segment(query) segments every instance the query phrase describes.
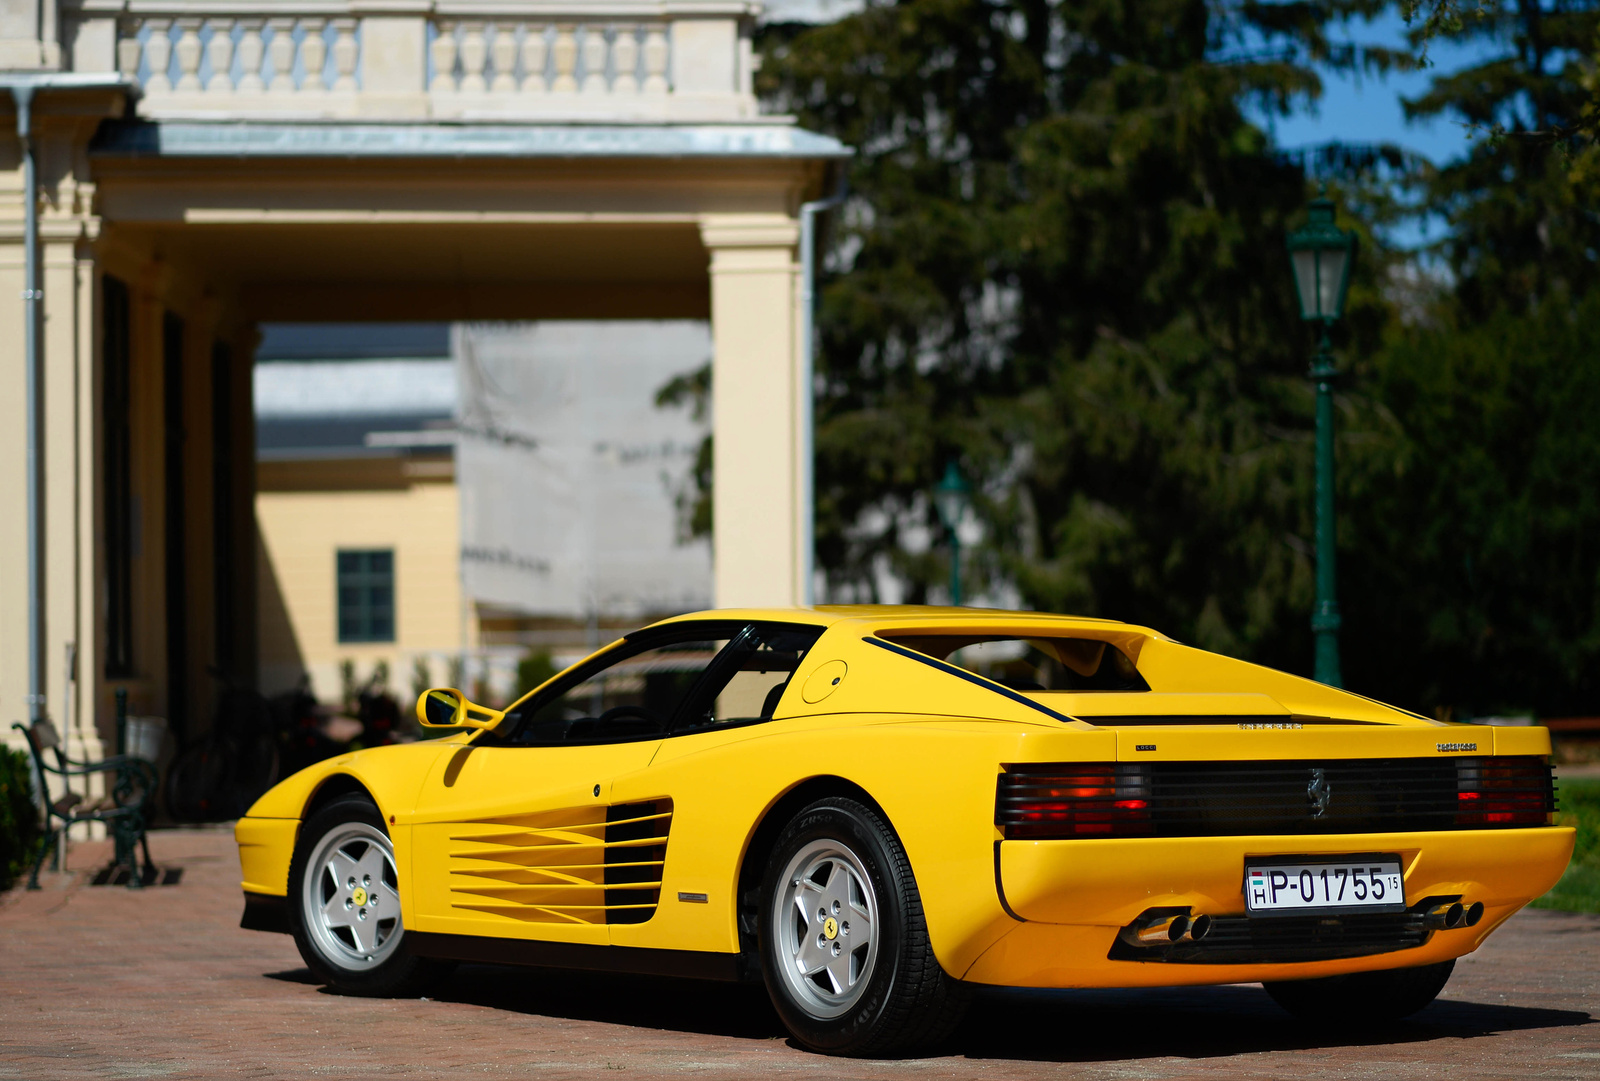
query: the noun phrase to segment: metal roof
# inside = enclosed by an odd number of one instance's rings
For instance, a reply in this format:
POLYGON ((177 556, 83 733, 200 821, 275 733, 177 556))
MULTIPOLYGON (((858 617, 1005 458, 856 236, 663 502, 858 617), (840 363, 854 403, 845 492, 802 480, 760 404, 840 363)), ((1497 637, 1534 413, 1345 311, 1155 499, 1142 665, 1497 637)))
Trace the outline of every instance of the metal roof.
POLYGON ((93 156, 185 158, 266 157, 418 158, 423 157, 536 158, 687 158, 842 159, 854 153, 838 140, 781 122, 729 124, 668 125, 363 122, 196 121, 158 120, 104 122, 89 148, 93 156))

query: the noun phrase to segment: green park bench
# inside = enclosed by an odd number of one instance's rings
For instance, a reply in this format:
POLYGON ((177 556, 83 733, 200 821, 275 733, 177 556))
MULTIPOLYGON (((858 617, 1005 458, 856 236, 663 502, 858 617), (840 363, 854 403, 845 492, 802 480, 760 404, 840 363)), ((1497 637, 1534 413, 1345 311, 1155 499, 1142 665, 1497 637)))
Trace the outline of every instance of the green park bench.
POLYGON ((27 888, 39 890, 39 874, 46 857, 73 825, 86 822, 103 822, 112 835, 115 847, 114 867, 126 867, 129 887, 141 887, 145 882, 137 863, 137 850, 143 849, 145 875, 153 871, 146 835, 146 807, 155 792, 157 780, 155 767, 144 759, 122 754, 94 762, 74 761, 65 752, 56 729, 49 721, 39 720, 30 727, 17 723, 11 727, 24 732, 33 758, 45 812, 45 828, 27 888), (91 799, 69 790, 53 800, 49 797, 48 777, 85 777, 96 774, 107 774, 107 792, 91 799), (46 759, 47 752, 55 760, 53 765, 46 759))

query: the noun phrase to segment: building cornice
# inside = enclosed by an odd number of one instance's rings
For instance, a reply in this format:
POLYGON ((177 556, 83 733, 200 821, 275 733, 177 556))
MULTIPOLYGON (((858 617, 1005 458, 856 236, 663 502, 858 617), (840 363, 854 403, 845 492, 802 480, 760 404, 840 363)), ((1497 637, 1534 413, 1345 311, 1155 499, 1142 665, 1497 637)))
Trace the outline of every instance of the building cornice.
POLYGON ((835 139, 781 121, 756 124, 648 125, 602 124, 564 125, 461 123, 114 121, 103 125, 89 148, 92 157, 106 158, 350 158, 763 159, 834 160, 847 159, 854 152, 835 139))

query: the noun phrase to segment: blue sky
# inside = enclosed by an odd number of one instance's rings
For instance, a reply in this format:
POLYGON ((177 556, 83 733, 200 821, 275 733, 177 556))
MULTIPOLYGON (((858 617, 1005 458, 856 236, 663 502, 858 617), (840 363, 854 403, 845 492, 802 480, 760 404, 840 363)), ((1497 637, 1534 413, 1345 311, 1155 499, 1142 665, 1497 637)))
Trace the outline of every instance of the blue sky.
MULTIPOLYGON (((1429 54, 1436 67, 1417 72, 1378 76, 1323 73, 1324 96, 1315 108, 1292 117, 1275 121, 1272 126, 1280 145, 1291 148, 1337 140, 1356 142, 1393 142, 1422 154, 1437 163, 1462 154, 1468 146, 1467 132, 1458 122, 1447 117, 1407 124, 1402 112, 1401 99, 1422 94, 1434 76, 1468 66, 1487 55, 1480 43, 1464 47, 1447 42, 1434 42, 1429 54)), ((1354 23, 1341 35, 1353 41, 1405 48, 1404 23, 1392 10, 1373 23, 1354 23)))
MULTIPOLYGON (((1421 95, 1433 77, 1478 63, 1488 53, 1480 42, 1465 46, 1436 42, 1429 49, 1434 68, 1384 77, 1323 73, 1324 95, 1317 105, 1288 118, 1258 118, 1282 148, 1293 149, 1337 141, 1356 143, 1393 143, 1424 156, 1437 164, 1466 153, 1471 141, 1468 132, 1457 120, 1447 117, 1407 124, 1402 111, 1401 99, 1421 95)), ((1347 27, 1343 36, 1349 40, 1404 48, 1405 24, 1392 9, 1373 23, 1356 22, 1347 27)), ((1433 221, 1425 234, 1420 224, 1401 231, 1394 239, 1408 246, 1438 237, 1439 222, 1433 221)))

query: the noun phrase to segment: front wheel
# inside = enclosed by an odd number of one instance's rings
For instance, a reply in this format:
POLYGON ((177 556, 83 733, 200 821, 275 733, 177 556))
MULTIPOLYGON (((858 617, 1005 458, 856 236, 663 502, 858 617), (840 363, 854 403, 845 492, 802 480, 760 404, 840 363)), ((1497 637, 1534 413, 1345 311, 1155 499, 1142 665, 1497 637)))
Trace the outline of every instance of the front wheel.
POLYGON ((759 944, 765 983, 776 1010, 795 1040, 813 1051, 862 1056, 912 1052, 938 1043, 956 1027, 967 1004, 966 988, 944 972, 933 954, 915 880, 899 840, 875 811, 852 799, 836 798, 814 802, 798 814, 780 834, 767 869, 762 894, 759 944))
POLYGON ((1455 962, 1451 960, 1432 965, 1350 974, 1306 980, 1264 983, 1265 989, 1278 1004, 1296 1016, 1308 1021, 1338 1023, 1358 1022, 1377 1023, 1399 1020, 1417 1012, 1433 1001, 1450 978, 1455 962))
POLYGON ((304 824, 291 863, 288 883, 293 937, 305 963, 319 980, 345 993, 379 996, 401 996, 416 993, 448 970, 449 965, 412 956, 405 950, 399 900, 399 881, 392 844, 378 809, 365 799, 345 797, 320 810, 304 824))

